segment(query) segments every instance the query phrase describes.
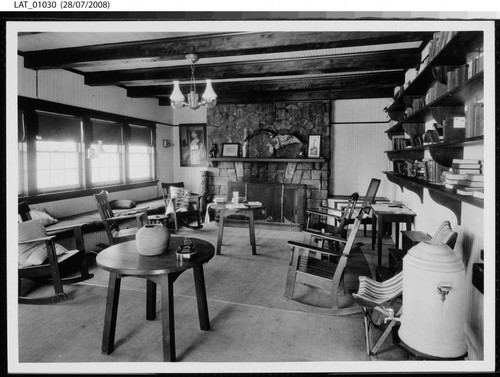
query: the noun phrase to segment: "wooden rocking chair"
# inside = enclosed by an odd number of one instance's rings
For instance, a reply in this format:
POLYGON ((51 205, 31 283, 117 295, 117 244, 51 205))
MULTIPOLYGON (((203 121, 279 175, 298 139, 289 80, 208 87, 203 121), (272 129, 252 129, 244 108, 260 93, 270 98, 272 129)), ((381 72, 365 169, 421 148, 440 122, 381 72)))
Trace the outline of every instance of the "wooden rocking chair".
MULTIPOLYGON (((328 314, 346 315, 361 311, 356 305, 342 308, 339 307, 339 289, 351 252, 356 249, 364 256, 360 249, 361 243, 355 243, 356 234, 363 219, 366 215, 369 208, 365 208, 360 211, 349 234, 347 240, 340 237, 335 237, 331 236, 335 241, 345 245, 341 252, 296 242, 290 240, 288 243, 292 248, 292 258, 288 270, 285 291, 285 297, 298 302, 294 297, 294 290, 299 283, 315 287, 323 291, 329 292, 331 299, 331 308, 315 307, 314 310, 323 311, 328 314), (318 254, 327 256, 327 258, 318 258, 318 254)), ((368 263, 365 261, 368 268, 368 263)))
POLYGON ((351 218, 355 209, 359 195, 356 191, 350 197, 348 202, 343 210, 340 210, 324 206, 320 206, 317 210, 307 210, 307 217, 306 226, 304 233, 310 237, 309 242, 315 241, 318 247, 323 247, 325 241, 333 243, 335 250, 339 251, 339 244, 337 239, 340 238, 345 240, 347 236, 348 226, 351 222, 351 218), (327 223, 327 219, 333 219, 336 225, 334 226, 327 223), (318 220, 314 222, 313 217, 318 220))
POLYGON ((80 224, 56 228, 49 234, 40 221, 32 220, 28 203, 23 201, 18 207, 18 212, 22 221, 18 223, 19 231, 18 248, 36 248, 39 260, 38 264, 18 267, 18 302, 24 304, 45 304, 54 303, 68 298, 63 288, 63 284, 71 284, 92 278, 93 274, 89 272, 86 259, 84 242, 80 224), (22 279, 40 282, 50 282, 54 287, 54 295, 30 297, 25 296, 22 292, 22 279), (67 250, 62 253, 58 253, 58 246, 54 241, 57 234, 67 233, 68 231, 72 232, 75 244, 75 249, 67 250), (76 276, 72 274, 77 267, 80 274, 76 276))
POLYGON ((127 241, 134 240, 138 229, 149 222, 147 215, 147 209, 145 208, 131 209, 131 211, 115 216, 108 201, 107 195, 107 191, 103 191, 94 195, 96 200, 98 211, 102 220, 109 241, 111 245, 127 241), (127 220, 135 220, 136 226, 127 228, 118 226, 119 224, 125 222, 127 220))

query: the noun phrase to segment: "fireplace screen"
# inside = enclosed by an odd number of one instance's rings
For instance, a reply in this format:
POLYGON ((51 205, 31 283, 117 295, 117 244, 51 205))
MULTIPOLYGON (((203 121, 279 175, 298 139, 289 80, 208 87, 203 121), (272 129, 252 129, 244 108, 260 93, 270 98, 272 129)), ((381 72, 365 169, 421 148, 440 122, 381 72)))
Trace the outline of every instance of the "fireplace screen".
POLYGON ((254 214, 256 221, 263 222, 282 223, 286 224, 289 223, 303 225, 305 222, 305 200, 306 186, 302 184, 263 183, 262 183, 230 182, 228 186, 228 192, 238 191, 240 196, 245 196, 248 201, 260 201, 265 208, 264 213, 258 212, 254 214))

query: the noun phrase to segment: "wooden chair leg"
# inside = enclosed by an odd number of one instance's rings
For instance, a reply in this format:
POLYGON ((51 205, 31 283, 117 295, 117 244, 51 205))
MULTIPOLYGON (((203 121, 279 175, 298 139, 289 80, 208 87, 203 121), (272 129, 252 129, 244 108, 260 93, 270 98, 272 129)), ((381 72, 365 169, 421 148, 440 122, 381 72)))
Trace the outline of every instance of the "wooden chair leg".
POLYGON ((369 332, 370 324, 368 318, 367 308, 362 308, 364 317, 365 336, 366 348, 367 355, 370 356, 370 351, 371 353, 370 346, 370 340, 369 336, 370 336, 369 332))

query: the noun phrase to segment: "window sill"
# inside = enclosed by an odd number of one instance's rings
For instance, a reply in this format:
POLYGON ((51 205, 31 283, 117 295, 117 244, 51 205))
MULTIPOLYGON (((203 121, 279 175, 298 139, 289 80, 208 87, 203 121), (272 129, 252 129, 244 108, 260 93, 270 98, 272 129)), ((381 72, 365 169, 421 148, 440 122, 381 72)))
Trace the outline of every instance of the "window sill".
POLYGON ((106 189, 109 192, 115 192, 145 187, 156 186, 158 181, 156 180, 150 180, 148 181, 144 181, 131 183, 96 187, 89 189, 79 189, 59 192, 43 193, 37 195, 27 196, 18 196, 18 202, 25 201, 29 204, 34 204, 74 198, 89 196, 106 189))

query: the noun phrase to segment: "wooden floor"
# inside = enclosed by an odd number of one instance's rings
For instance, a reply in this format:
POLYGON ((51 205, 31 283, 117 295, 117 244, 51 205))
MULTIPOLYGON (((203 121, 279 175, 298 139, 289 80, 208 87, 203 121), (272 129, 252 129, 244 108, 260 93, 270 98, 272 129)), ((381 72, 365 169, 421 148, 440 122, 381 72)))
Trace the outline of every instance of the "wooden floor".
MULTIPOLYGON (((93 279, 64 288, 70 293, 70 299, 53 305, 19 305, 18 319, 19 363, 98 363, 98 371, 109 370, 123 362, 149 363, 160 371, 173 367, 209 365, 203 371, 230 366, 236 371, 245 371, 246 362, 257 368, 277 368, 281 371, 309 371, 317 367, 324 371, 361 370, 370 370, 373 361, 408 360, 407 355, 386 339, 377 356, 366 356, 362 313, 345 316, 336 316, 312 312, 284 297, 286 273, 290 257, 287 240, 303 241, 303 233, 256 229, 257 255, 252 255, 247 230, 240 228, 226 228, 221 253, 204 266, 211 327, 210 331, 200 331, 198 323, 193 276, 190 271, 181 275, 174 284, 176 346, 178 363, 168 366, 162 363, 160 315, 153 321, 145 321, 145 283, 143 279, 125 278, 122 283, 114 352, 110 355, 100 354, 108 273, 92 265, 93 279)), ((216 244, 217 230, 215 224, 206 224, 201 230, 182 229, 178 234, 205 239, 216 244)), ((373 267, 376 257, 369 238, 364 238, 361 230, 358 237, 364 244, 364 252, 373 267)), ((318 303, 329 298, 316 292, 310 292, 318 296, 318 303)), ((382 332, 375 330, 373 334, 375 341, 382 332)), ((384 239, 384 248, 389 247, 390 239, 384 239)), ((36 294, 49 287, 41 287, 36 294)), ((157 310, 162 310, 158 299, 157 310)))

